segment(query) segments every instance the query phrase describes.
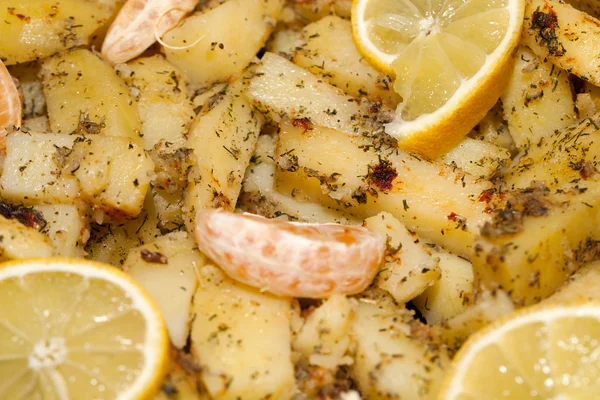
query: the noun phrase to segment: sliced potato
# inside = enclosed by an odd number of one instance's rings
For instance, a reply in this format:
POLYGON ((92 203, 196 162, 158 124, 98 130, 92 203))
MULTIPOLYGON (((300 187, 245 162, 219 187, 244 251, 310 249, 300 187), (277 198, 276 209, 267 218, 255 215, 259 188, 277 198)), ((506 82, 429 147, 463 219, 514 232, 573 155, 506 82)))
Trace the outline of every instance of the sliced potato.
POLYGON ((529 187, 533 181, 540 182, 550 187, 559 187, 575 180, 584 180, 593 178, 597 172, 600 150, 599 130, 600 126, 600 113, 590 118, 587 118, 577 125, 568 128, 543 141, 539 146, 535 146, 513 162, 505 177, 505 181, 509 188, 513 189, 529 187))
POLYGON ((526 4, 523 34, 523 43, 530 48, 542 59, 546 59, 568 72, 596 85, 600 85, 600 61, 597 56, 597 50, 600 46, 600 21, 586 13, 578 10, 560 0, 530 0, 526 4))
POLYGON ((290 399, 294 391, 294 372, 291 356, 291 334, 290 329, 291 307, 288 299, 274 297, 233 282, 218 268, 209 265, 199 269, 199 285, 194 297, 193 310, 195 317, 192 323, 191 348, 201 369, 201 379, 213 399, 233 400, 240 399, 256 400, 268 398, 279 399, 290 399))
POLYGON ((194 241, 190 238, 186 232, 174 232, 138 247, 131 249, 122 268, 143 285, 157 304, 164 317, 171 341, 176 348, 181 349, 186 345, 190 329, 192 301, 198 283, 196 271, 204 264, 204 258, 198 251, 194 241))
POLYGON ((56 254, 53 246, 49 238, 34 228, 26 226, 16 220, 7 218, 0 216, 0 253, 0 261, 4 261, 14 259, 36 257, 50 257, 56 254))
POLYGON ((187 83, 178 69, 160 55, 149 57, 139 58, 127 64, 117 65, 117 73, 128 85, 137 104, 141 121, 141 132, 146 150, 150 150, 161 141, 169 143, 169 147, 184 147, 187 131, 195 115, 187 90, 187 83))
POLYGON ((164 35, 163 41, 166 45, 163 49, 169 61, 179 68, 192 82, 202 86, 207 86, 212 82, 226 81, 231 77, 242 72, 251 62, 264 44, 276 24, 284 4, 284 0, 231 0, 218 5, 204 13, 200 12, 186 18, 181 24, 164 35))
POLYGON ((384 265, 377 276, 377 286, 389 292, 396 301, 400 304, 406 303, 419 295, 439 280, 441 274, 437 259, 424 249, 423 245, 416 235, 412 235, 398 220, 388 213, 384 212, 365 220, 364 225, 369 230, 387 235, 387 246, 384 265))
POLYGON ((521 46, 518 50, 515 60, 511 81, 501 98, 510 133, 518 149, 527 149, 538 145, 541 141, 546 140, 553 136, 557 131, 561 131, 574 124, 577 120, 569 76, 567 72, 545 60, 540 58, 528 48, 521 46))
MULTIPOLYGON (((267 135, 263 135, 259 137, 255 154, 252 158, 243 182, 243 190, 238 202, 238 207, 245 211, 258 214, 272 218, 281 217, 286 217, 290 220, 319 223, 361 224, 362 220, 351 216, 335 208, 331 208, 307 198, 303 198, 298 194, 303 189, 292 187, 287 194, 276 187, 275 176, 282 172, 276 169, 274 159, 276 141, 274 137, 267 135)), ((321 191, 317 181, 317 190, 321 191)), ((328 200, 333 200, 326 196, 328 200)))
POLYGON ((137 107, 126 84, 119 78, 111 66, 89 50, 83 49, 76 49, 49 58, 43 63, 41 72, 51 128, 53 132, 69 134, 75 132, 79 134, 98 134, 108 136, 126 137, 140 142, 141 127, 137 107))
POLYGON ((75 202, 79 195, 79 185, 77 179, 69 171, 63 174, 63 167, 60 160, 73 146, 76 136, 60 134, 18 133, 12 133, 6 137, 6 157, 4 165, 4 170, 0 179, 0 190, 3 197, 14 202, 30 205, 39 204, 58 204, 63 203, 70 204, 75 202))
POLYGON ((310 364, 320 366, 334 371, 339 365, 352 363, 352 359, 346 355, 351 342, 349 333, 354 315, 352 302, 344 296, 334 294, 310 314, 293 341, 293 348, 307 358, 310 364))
POLYGON ((490 288, 499 288, 507 292, 517 304, 529 305, 536 303, 553 293, 574 272, 582 265, 597 256, 599 248, 594 238, 600 206, 600 188, 597 182, 582 182, 572 187, 564 187, 554 192, 542 186, 522 190, 514 194, 508 194, 507 207, 495 211, 494 222, 484 226, 474 246, 472 260, 476 279, 479 283, 490 288))
POLYGON ((433 249, 432 252, 434 257, 439 259, 439 268, 441 271, 441 276, 432 286, 428 288, 420 295, 412 301, 429 324, 436 324, 449 319, 465 311, 474 302, 474 275, 472 265, 469 261, 444 251, 433 249))
POLYGON ((188 186, 185 201, 191 216, 195 215, 194 210, 210 207, 222 207, 233 211, 237 201, 245 172, 255 148, 264 119, 254 111, 243 95, 246 88, 246 81, 240 80, 228 87, 219 101, 210 102, 197 117, 190 129, 187 145, 193 152, 197 162, 193 165, 193 175, 188 186))
POLYGON ((117 10, 118 0, 93 1, 89 0, 0 0, 0 18, 3 22, 0 26, 0 59, 9 65, 40 59, 69 48, 88 44, 95 31, 107 24, 117 10))
POLYGON ((474 139, 467 137, 460 142, 460 143, 447 153, 440 157, 438 161, 460 169, 476 177, 484 179, 489 179, 495 175, 497 171, 509 164, 511 158, 508 150, 495 144, 486 141, 474 139))
POLYGON ((158 219, 156 209, 151 197, 147 195, 142 212, 136 218, 117 224, 94 225, 92 230, 90 239, 85 248, 89 258, 101 262, 110 264, 118 267, 122 267, 131 249, 140 245, 151 242, 162 235, 158 227, 158 219))
POLYGON ((148 188, 154 172, 154 165, 139 144, 125 137, 110 137, 97 135, 76 141, 66 163, 72 163, 76 168, 73 173, 79 182, 81 190, 81 198, 91 203, 94 208, 104 211, 111 217, 116 218, 125 217, 129 218, 137 216, 141 211, 148 188))
POLYGON ((599 297, 599 293, 597 289, 600 284, 600 262, 596 261, 582 267, 574 274, 549 297, 541 302, 545 304, 549 302, 558 302, 562 303, 579 300, 582 301, 596 301, 599 297))
POLYGON ((367 129, 359 104, 351 97, 345 94, 341 90, 330 85, 308 71, 297 66, 283 57, 271 53, 267 53, 263 56, 261 65, 257 69, 246 94, 256 108, 275 121, 281 121, 282 115, 308 126, 313 124, 339 130, 350 134, 355 135, 367 129))
POLYGON ((394 108, 400 100, 399 95, 393 91, 392 78, 377 71, 364 59, 355 46, 352 36, 351 22, 336 16, 328 16, 305 27, 302 32, 303 45, 297 47, 293 53, 293 62, 354 97, 367 96, 371 101, 384 102, 389 106, 394 108))
POLYGON ((329 15, 334 14, 346 18, 350 18, 352 0, 290 0, 289 2, 295 12, 302 18, 309 21, 316 21, 329 15))
POLYGON ((352 332, 356 347, 355 362, 352 368, 352 374, 363 396, 369 399, 436 399, 444 373, 444 369, 448 366, 449 360, 444 350, 429 339, 419 338, 417 334, 418 330, 427 328, 419 326, 408 311, 401 309, 396 309, 388 303, 384 302, 375 303, 360 301, 356 309, 352 332))
POLYGON ((275 158, 282 169, 301 174, 319 182, 322 188, 329 196, 349 205, 360 205, 369 217, 383 211, 389 212, 410 230, 415 232, 422 238, 439 244, 458 255, 469 256, 474 236, 490 217, 485 210, 489 206, 481 194, 493 186, 487 181, 476 179, 470 175, 447 166, 422 160, 393 147, 389 147, 380 140, 373 140, 363 137, 351 137, 344 133, 316 126, 306 131, 289 123, 283 123, 280 127, 279 141, 275 158))
POLYGON ((444 322, 441 327, 440 336, 442 340, 446 343, 451 353, 455 353, 470 336, 486 325, 495 321, 499 318, 514 311, 515 308, 509 296, 504 291, 484 291, 478 294, 474 304, 453 318, 444 322))
POLYGON ((60 205, 43 205, 35 206, 34 209, 40 213, 46 222, 46 224, 42 232, 48 236, 52 242, 56 251, 56 255, 64 257, 83 257, 85 254, 84 247, 87 241, 89 234, 86 217, 76 206, 64 204, 60 205))

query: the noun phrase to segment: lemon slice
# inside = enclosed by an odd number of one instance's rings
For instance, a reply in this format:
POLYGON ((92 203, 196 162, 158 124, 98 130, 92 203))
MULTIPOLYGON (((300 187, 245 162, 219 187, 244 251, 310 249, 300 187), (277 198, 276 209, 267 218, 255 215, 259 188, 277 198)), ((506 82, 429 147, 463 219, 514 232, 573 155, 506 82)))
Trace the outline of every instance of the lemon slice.
POLYGON ((378 68, 396 76, 394 88, 404 99, 397 108, 395 120, 386 126, 386 132, 398 139, 401 148, 433 158, 450 150, 479 122, 497 101, 508 81, 512 64, 514 50, 519 43, 523 20, 525 0, 354 0, 352 12, 353 37, 361 53, 378 68))
POLYGON ((91 262, 56 258, 23 260, 7 263, 0 266, 0 377, 0 399, 51 399, 62 400, 93 399, 135 399, 146 398, 158 390, 168 363, 168 337, 161 315, 146 293, 128 276, 113 267, 91 262))
POLYGON ((580 303, 554 304, 523 309, 500 320, 470 338, 456 356, 439 398, 447 400, 506 399, 587 399, 597 398, 600 391, 600 303, 580 303))

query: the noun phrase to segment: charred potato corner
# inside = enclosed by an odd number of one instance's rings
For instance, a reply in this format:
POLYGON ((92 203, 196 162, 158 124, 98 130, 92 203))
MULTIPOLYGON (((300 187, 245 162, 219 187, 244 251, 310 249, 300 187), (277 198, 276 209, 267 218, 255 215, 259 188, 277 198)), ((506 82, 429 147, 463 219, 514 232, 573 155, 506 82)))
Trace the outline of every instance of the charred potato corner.
POLYGON ((593 0, 0 0, 0 399, 119 400, 357 400, 594 399, 600 392, 600 23, 600 6, 593 0))

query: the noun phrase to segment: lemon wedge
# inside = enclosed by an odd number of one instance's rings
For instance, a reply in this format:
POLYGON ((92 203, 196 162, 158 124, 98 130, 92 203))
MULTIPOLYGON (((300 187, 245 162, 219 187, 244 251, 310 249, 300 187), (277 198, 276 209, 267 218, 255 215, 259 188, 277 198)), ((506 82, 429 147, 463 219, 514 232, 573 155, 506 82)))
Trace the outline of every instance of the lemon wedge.
POLYGON ((508 399, 596 399, 600 390, 600 303, 579 302, 577 303, 549 304, 520 310, 490 325, 470 338, 456 355, 439 399, 447 400, 508 399))
POLYGON ((162 316, 148 296, 135 281, 116 268, 82 260, 50 258, 13 261, 0 265, 0 399, 55 399, 59 400, 94 399, 138 399, 151 397, 158 389, 168 366, 169 342, 162 316))
POLYGON ((509 79, 515 49, 519 42, 523 23, 525 0, 354 0, 352 12, 352 24, 354 41, 363 55, 377 68, 396 77, 394 88, 404 100, 399 104, 394 121, 386 125, 386 132, 398 140, 400 148, 434 158, 450 150, 482 119, 498 100, 509 79))

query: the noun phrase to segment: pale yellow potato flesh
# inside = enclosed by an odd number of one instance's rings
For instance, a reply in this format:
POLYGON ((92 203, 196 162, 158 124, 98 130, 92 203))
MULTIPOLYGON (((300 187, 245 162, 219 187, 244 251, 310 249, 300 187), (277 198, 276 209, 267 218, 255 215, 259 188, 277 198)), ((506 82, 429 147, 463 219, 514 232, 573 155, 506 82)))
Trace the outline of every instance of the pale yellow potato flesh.
POLYGON ((342 90, 350 96, 357 97, 365 96, 373 101, 385 103, 394 109, 400 100, 399 95, 392 90, 393 84, 391 77, 381 73, 372 67, 362 56, 356 47, 352 38, 351 22, 336 16, 328 16, 304 27, 301 36, 302 44, 296 47, 292 59, 294 63, 304 68, 342 90))
POLYGON ((376 279, 377 286, 385 290, 400 304, 404 304, 418 296, 430 287, 436 284, 440 278, 441 274, 438 261, 424 246, 416 235, 412 235, 401 222, 388 213, 383 212, 365 220, 364 225, 367 229, 384 234, 387 238, 387 245, 384 263, 376 279))
POLYGON ((366 216, 371 216, 383 211, 389 212, 410 230, 416 232, 422 238, 444 246, 455 254, 469 256, 474 237, 490 216, 486 211, 487 204, 479 198, 481 193, 493 187, 490 182, 477 179, 461 171, 454 170, 448 166, 423 160, 399 150, 388 151, 363 137, 352 137, 342 132, 315 126, 310 130, 305 131, 288 123, 280 125, 278 146, 275 158, 281 168, 318 179, 322 182, 321 186, 329 196, 347 205, 364 207, 366 216))
POLYGON ((195 243, 186 232, 173 232, 138 247, 132 248, 122 268, 145 287, 156 303, 164 316, 171 341, 176 348, 181 349, 186 345, 192 316, 191 311, 192 299, 198 285, 197 270, 203 266, 205 262, 202 254, 198 252, 195 243))
POLYGON ((187 131, 195 115, 189 95, 186 81, 180 71, 163 57, 159 55, 150 57, 139 58, 126 64, 117 65, 117 73, 129 86, 138 108, 144 145, 145 150, 150 150, 162 140, 174 148, 185 146, 187 131))
POLYGON ((523 29, 523 43, 530 48, 540 57, 579 77, 596 85, 600 85, 600 57, 597 50, 600 46, 600 21, 586 13, 578 10, 559 0, 532 0, 527 3, 525 11, 525 21, 523 29))
POLYGON ((204 385, 213 398, 228 400, 244 399, 257 400, 267 397, 286 399, 292 396, 294 389, 294 371, 291 356, 291 334, 290 330, 291 308, 289 299, 275 297, 232 281, 219 269, 210 265, 199 268, 199 285, 194 297, 193 312, 195 316, 191 333, 192 353, 196 356, 201 368, 200 377, 204 385))
POLYGON ((74 132, 81 134, 98 134, 106 136, 124 137, 141 142, 141 125, 138 110, 126 84, 117 75, 111 66, 89 50, 83 49, 77 49, 48 58, 44 61, 41 71, 46 99, 51 131, 57 133, 70 134, 74 132))
POLYGON ((89 44, 95 32, 108 23, 116 12, 120 1, 116 0, 95 1, 89 0, 0 0, 0 18, 3 22, 0 26, 0 58, 7 65, 17 64, 44 58, 61 51, 74 47, 89 44))
POLYGON ((284 0, 230 0, 203 13, 199 12, 187 18, 177 27, 166 33, 163 38, 163 50, 168 60, 180 69, 193 83, 203 87, 215 82, 226 81, 233 76, 242 72, 250 63, 265 43, 276 24, 283 7, 284 0))
POLYGON ((569 75, 566 71, 539 57, 526 47, 521 46, 516 55, 512 76, 508 86, 501 98, 510 133, 518 149, 526 149, 533 147, 550 138, 558 131, 564 130, 577 121, 577 117, 569 79, 569 75))
POLYGON ((191 224, 195 215, 194 210, 221 207, 230 210, 234 210, 241 188, 244 175, 256 145, 264 119, 261 115, 253 110, 243 94, 246 89, 246 81, 240 80, 228 87, 220 100, 204 107, 191 126, 186 146, 193 150, 195 161, 192 175, 186 191, 185 204, 190 213, 185 224, 191 224))

